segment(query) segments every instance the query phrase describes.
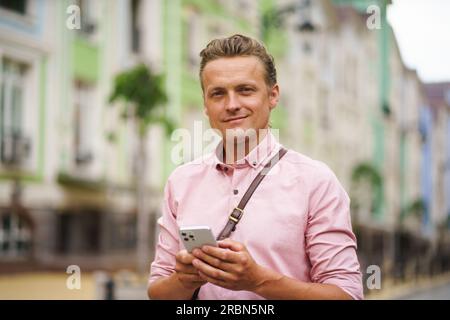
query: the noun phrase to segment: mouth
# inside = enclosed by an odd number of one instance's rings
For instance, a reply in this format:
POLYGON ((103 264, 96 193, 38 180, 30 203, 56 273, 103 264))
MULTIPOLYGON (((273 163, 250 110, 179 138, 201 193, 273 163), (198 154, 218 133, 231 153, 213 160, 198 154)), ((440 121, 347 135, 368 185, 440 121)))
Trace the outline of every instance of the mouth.
POLYGON ((247 115, 243 116, 239 116, 231 117, 225 119, 224 122, 229 123, 238 123, 242 121, 244 119, 248 117, 247 115))

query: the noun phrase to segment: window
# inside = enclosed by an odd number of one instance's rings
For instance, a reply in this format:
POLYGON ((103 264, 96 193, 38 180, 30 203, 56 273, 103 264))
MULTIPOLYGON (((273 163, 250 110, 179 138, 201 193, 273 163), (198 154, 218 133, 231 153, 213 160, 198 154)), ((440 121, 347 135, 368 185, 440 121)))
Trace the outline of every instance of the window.
POLYGON ((445 92, 445 100, 448 105, 450 105, 450 89, 447 89, 445 92))
POLYGON ((91 142, 93 131, 92 123, 90 115, 92 113, 93 87, 80 81, 76 81, 74 91, 74 153, 76 166, 79 167, 89 164, 93 159, 91 142))
POLYGON ((139 18, 140 0, 132 0, 131 3, 131 38, 130 36, 131 42, 131 49, 133 53, 139 53, 141 48, 140 38, 141 34, 139 22, 139 18))
POLYGON ((193 72, 197 71, 200 65, 200 58, 199 54, 201 50, 201 42, 202 38, 201 31, 201 18, 199 14, 194 10, 190 10, 187 20, 187 35, 188 49, 187 47, 188 53, 188 66, 193 72))
POLYGON ((21 217, 15 214, 7 214, 0 214, 0 257, 9 257, 13 258, 22 257, 28 255, 30 251, 31 245, 31 234, 29 226, 25 222, 21 217))
POLYGON ((0 8, 2 8, 22 15, 26 15, 27 11, 27 1, 25 0, 0 0, 0 8))
POLYGON ((110 241, 109 239, 110 247, 114 250, 123 250, 132 249, 136 247, 136 214, 125 214, 123 212, 110 215, 109 219, 110 225, 110 241))
POLYGON ((63 212, 57 216, 57 252, 61 254, 99 254, 101 247, 102 227, 101 229, 102 213, 94 209, 80 209, 63 212))
POLYGON ((19 165, 26 159, 29 154, 30 144, 29 139, 24 136, 22 121, 25 110, 24 105, 24 101, 26 93, 26 77, 27 69, 26 65, 14 61, 3 57, 1 61, 0 90, 0 160, 2 164, 19 165))
POLYGON ((95 31, 96 27, 94 16, 94 8, 92 7, 93 3, 93 1, 87 0, 77 0, 75 4, 80 8, 80 21, 81 27, 79 31, 81 35, 88 36, 92 35, 95 31))

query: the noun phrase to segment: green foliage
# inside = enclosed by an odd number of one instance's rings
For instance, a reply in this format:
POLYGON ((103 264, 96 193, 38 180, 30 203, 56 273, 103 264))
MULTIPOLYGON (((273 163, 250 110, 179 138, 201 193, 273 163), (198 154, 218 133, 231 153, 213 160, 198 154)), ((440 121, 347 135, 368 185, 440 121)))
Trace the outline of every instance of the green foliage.
POLYGON ((383 182, 382 180, 383 180, 381 175, 378 171, 372 164, 365 162, 361 163, 354 168, 352 174, 352 178, 351 178, 353 182, 357 182, 361 179, 365 179, 369 180, 372 186, 376 189, 381 187, 383 182))
POLYGON ((425 204, 423 200, 421 199, 417 199, 415 200, 409 204, 409 206, 402 212, 401 219, 404 219, 406 216, 413 215, 419 218, 421 218, 423 216, 425 209, 425 204))
POLYGON ((109 143, 113 143, 111 144, 117 143, 117 133, 113 131, 109 131, 111 132, 106 133, 105 137, 109 143))
POLYGON ((376 213, 380 208, 382 202, 382 198, 383 178, 375 166, 368 162, 362 162, 353 168, 351 179, 353 184, 358 185, 362 181, 368 181, 371 186, 372 190, 372 200, 371 209, 372 213, 376 213))
POLYGON ((422 214, 425 209, 425 204, 423 200, 421 199, 417 199, 411 204, 408 211, 411 213, 420 214, 422 214))
POLYGON ((126 102, 120 115, 126 119, 131 116, 138 123, 140 134, 144 134, 150 124, 158 123, 163 125, 167 132, 171 132, 174 126, 170 120, 165 116, 163 106, 167 101, 167 97, 164 88, 164 76, 160 74, 153 74, 149 68, 144 64, 139 64, 131 69, 123 72, 117 75, 114 80, 113 90, 109 99, 110 104, 117 101, 122 101, 126 102))

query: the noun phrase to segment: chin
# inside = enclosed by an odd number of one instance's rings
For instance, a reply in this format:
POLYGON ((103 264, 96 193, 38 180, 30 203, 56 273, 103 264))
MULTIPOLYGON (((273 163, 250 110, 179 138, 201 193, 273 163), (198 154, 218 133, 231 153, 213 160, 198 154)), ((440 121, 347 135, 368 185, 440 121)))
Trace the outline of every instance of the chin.
POLYGON ((247 138, 251 138, 252 139, 256 137, 258 132, 257 129, 238 126, 235 127, 225 128, 225 136, 228 138, 237 139, 237 143, 243 141, 247 138))

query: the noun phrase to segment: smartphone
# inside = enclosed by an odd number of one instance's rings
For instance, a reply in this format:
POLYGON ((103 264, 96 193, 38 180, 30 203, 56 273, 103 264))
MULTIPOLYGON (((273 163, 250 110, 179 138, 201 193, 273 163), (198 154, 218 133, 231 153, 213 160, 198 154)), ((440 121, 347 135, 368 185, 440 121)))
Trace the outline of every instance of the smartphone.
POLYGON ((202 247, 204 245, 217 246, 217 243, 213 234, 209 226, 186 226, 184 227, 180 227, 179 230, 180 237, 185 247, 188 252, 192 252, 193 249, 202 247))

